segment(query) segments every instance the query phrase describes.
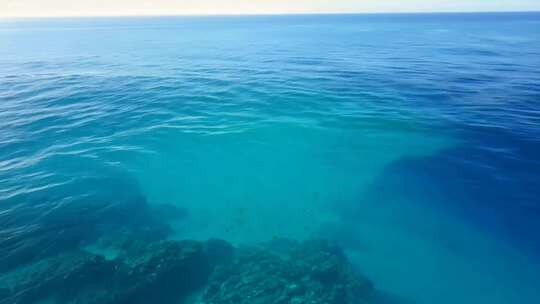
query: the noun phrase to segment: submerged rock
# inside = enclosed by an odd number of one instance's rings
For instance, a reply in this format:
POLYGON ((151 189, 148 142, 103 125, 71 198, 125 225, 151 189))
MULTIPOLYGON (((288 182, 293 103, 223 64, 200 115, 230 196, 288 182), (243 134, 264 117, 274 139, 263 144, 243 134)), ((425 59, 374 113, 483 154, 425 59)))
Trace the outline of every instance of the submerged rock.
POLYGON ((213 304, 264 304, 268 303, 285 304, 352 304, 375 303, 376 293, 369 280, 354 271, 340 248, 326 241, 312 241, 300 242, 288 240, 276 240, 259 246, 235 248, 224 240, 213 239, 206 242, 192 241, 168 241, 130 246, 115 259, 107 260, 104 256, 80 251, 72 252, 53 258, 45 259, 11 273, 0 280, 0 304, 28 304, 46 301, 63 304, 145 304, 149 303, 172 304, 187 303, 187 299, 199 293, 198 303, 213 304))
POLYGON ((136 262, 134 267, 130 271, 129 276, 130 286, 120 293, 120 299, 114 303, 174 303, 201 287, 207 280, 212 271, 209 260, 205 254, 202 243, 194 241, 182 241, 180 242, 166 242, 157 246, 153 246, 146 257, 145 255, 140 261, 136 262))
POLYGON ((10 279, 3 282, 1 288, 10 290, 8 294, 0 303, 20 304, 35 303, 48 299, 61 303, 94 304, 112 304, 181 303, 182 299, 198 289, 202 288, 212 271, 209 261, 205 253, 203 243, 194 241, 183 241, 179 242, 165 242, 149 246, 146 252, 137 257, 131 257, 130 264, 120 258, 108 261, 102 256, 79 252, 44 260, 12 275, 10 279))
POLYGON ((237 257, 233 263, 217 268, 204 292, 201 302, 207 304, 238 304, 246 303, 254 304, 272 303, 341 304, 351 304, 370 303, 375 292, 369 280, 354 271, 339 248, 325 241, 310 241, 304 242, 281 241, 268 243, 256 248, 247 248, 239 251, 237 257))
POLYGON ((213 266, 226 264, 232 261, 235 255, 235 248, 229 243, 223 240, 219 239, 211 239, 206 241, 204 245, 204 249, 207 256, 209 260, 213 266))
POLYGON ((2 280, 2 288, 10 289, 10 295, 0 302, 17 304, 36 303, 48 299, 53 299, 61 303, 69 303, 76 298, 85 298, 88 300, 80 303, 94 303, 92 299, 103 295, 101 291, 113 287, 109 284, 118 280, 120 272, 119 265, 116 261, 106 261, 103 257, 80 252, 43 260, 11 274, 2 280))
POLYGON ((54 208, 43 215, 35 215, 34 218, 39 218, 39 222, 34 223, 33 219, 27 216, 24 223, 19 219, 14 219, 0 224, 0 275, 36 262, 42 259, 70 252, 76 252, 82 246, 94 243, 103 239, 111 239, 118 243, 122 234, 126 235, 124 246, 132 240, 145 243, 158 242, 166 238, 171 231, 169 225, 160 219, 165 213, 180 218, 184 212, 181 208, 161 207, 155 210, 144 198, 137 195, 128 195, 127 199, 108 202, 79 201, 62 207, 54 208), (16 227, 28 227, 20 230, 16 227), (107 237, 114 234, 113 238, 107 237))

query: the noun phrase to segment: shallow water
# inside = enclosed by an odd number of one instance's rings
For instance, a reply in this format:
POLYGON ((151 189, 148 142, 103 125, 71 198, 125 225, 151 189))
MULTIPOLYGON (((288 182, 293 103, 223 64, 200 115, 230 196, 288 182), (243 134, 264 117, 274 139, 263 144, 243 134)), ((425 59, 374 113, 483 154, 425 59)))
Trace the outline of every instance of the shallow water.
POLYGON ((115 252, 95 241, 118 227, 146 227, 145 206, 169 206, 156 216, 172 230, 160 238, 205 240, 218 237, 238 245, 280 238, 327 238, 339 242, 349 257, 379 289, 415 303, 535 303, 540 301, 540 202, 540 14, 348 15, 300 16, 116 18, 5 20, 0 22, 0 235, 4 259, 0 269, 5 274, 38 259, 78 248, 115 257, 115 252), (127 212, 108 212, 118 206, 127 207, 127 212), (25 250, 45 242, 39 251, 25 250))

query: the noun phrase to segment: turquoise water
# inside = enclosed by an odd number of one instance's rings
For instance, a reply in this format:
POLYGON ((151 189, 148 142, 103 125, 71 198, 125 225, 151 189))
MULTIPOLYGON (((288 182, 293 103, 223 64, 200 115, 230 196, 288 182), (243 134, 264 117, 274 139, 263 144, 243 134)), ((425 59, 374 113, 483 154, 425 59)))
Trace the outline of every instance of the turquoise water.
POLYGON ((175 240, 221 238, 237 246, 282 238, 305 239, 324 238, 336 241, 377 288, 412 303, 537 303, 540 299, 540 105, 540 15, 535 13, 501 14, 355 15, 45 19, 0 21, 0 256, 0 273, 5 276, 38 260, 77 249, 100 254, 112 259, 118 254, 97 240, 127 227, 143 233, 157 221, 167 227, 154 238, 175 240), (148 207, 163 211, 147 219, 148 207))

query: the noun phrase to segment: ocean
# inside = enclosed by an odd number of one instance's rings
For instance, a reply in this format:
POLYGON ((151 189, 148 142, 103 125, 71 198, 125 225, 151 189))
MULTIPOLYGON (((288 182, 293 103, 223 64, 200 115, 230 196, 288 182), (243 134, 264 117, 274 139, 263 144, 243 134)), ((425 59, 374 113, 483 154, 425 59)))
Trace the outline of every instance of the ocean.
MULTIPOLYGON (((42 296, 39 300, 18 298, 22 273, 55 257, 84 252, 115 262, 122 253, 103 239, 138 239, 143 245, 166 241, 221 239, 237 247, 285 239, 299 241, 323 239, 338 245, 352 265, 370 280, 375 288, 402 303, 501 303, 540 304, 540 13, 461 14, 395 14, 69 18, 0 20, 0 303, 80 303, 67 296, 42 296)), ((266 303, 246 300, 235 303, 266 303)))

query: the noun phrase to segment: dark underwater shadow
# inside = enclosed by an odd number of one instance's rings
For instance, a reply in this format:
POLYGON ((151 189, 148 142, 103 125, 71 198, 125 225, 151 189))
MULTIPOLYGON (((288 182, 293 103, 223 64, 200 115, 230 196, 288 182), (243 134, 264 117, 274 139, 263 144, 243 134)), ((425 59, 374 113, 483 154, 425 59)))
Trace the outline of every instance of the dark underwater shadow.
POLYGON ((125 247, 127 241, 151 243, 165 239, 171 231, 168 221, 185 219, 188 215, 187 211, 179 207, 166 205, 149 205, 135 180, 126 174, 118 174, 114 176, 97 178, 87 178, 78 183, 73 183, 46 193, 29 195, 12 201, 3 202, 0 217, 0 274, 54 255, 78 250, 101 239, 123 239, 125 247))
MULTIPOLYGON (((425 157, 404 157, 388 165, 363 193, 352 201, 341 201, 333 204, 333 210, 338 214, 339 220, 322 227, 319 236, 335 241, 348 252, 359 257, 357 266, 361 269, 373 260, 378 269, 371 268, 368 274, 374 275, 379 274, 384 282, 404 263, 411 263, 400 270, 406 272, 424 268, 424 280, 413 273, 404 275, 403 281, 410 277, 411 283, 398 292, 418 293, 421 288, 414 291, 418 286, 429 286, 429 279, 449 286, 441 289, 424 290, 431 293, 425 297, 437 297, 437 292, 449 292, 444 288, 455 288, 471 278, 460 279, 455 276, 471 274, 488 286, 506 289, 488 296, 480 293, 472 295, 482 301, 490 297, 499 301, 507 297, 509 301, 527 301, 538 298, 533 287, 538 281, 531 272, 525 269, 540 258, 540 161, 540 142, 522 137, 504 130, 477 129, 462 133, 461 144, 425 157), (459 265, 462 260, 467 266, 454 270, 450 265, 459 265), (383 260, 392 258, 394 251, 399 264, 383 260), (433 260, 429 262, 430 254, 444 253, 433 260), (490 253, 490 249, 502 249, 505 253, 490 253), (417 249, 417 244, 431 246, 417 249), (429 260, 423 265, 422 255, 429 260), (416 254, 417 250, 424 250, 422 254, 416 254), (466 268, 477 269, 469 273, 466 268), (412 251, 400 253, 399 249, 412 251), (476 244, 476 240, 487 243, 476 244), (384 253, 384 258, 376 256, 384 253), (436 277, 430 277, 439 271, 436 277)), ((390 279, 399 290, 401 281, 390 279)), ((379 287, 383 290, 395 291, 383 284, 379 287)), ((407 303, 408 299, 394 299, 394 301, 407 303)))
MULTIPOLYGON (((463 144, 426 157, 405 157, 389 165, 357 202, 346 202, 335 206, 344 223, 353 222, 364 216, 365 207, 360 204, 373 204, 373 206, 383 206, 399 197, 401 200, 421 204, 453 214, 471 223, 480 229, 516 246, 528 255, 540 257, 540 189, 540 142, 526 139, 502 130, 489 130, 472 131, 463 134, 463 144)), ((347 233, 347 226, 329 228, 332 235, 340 236, 345 246, 361 249, 363 244, 355 236, 347 233)))

